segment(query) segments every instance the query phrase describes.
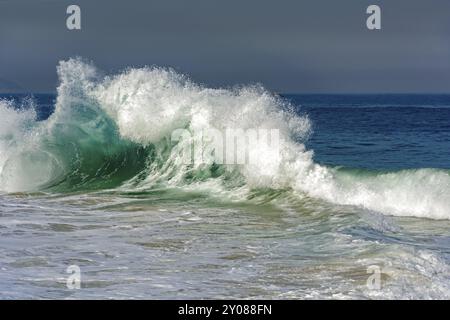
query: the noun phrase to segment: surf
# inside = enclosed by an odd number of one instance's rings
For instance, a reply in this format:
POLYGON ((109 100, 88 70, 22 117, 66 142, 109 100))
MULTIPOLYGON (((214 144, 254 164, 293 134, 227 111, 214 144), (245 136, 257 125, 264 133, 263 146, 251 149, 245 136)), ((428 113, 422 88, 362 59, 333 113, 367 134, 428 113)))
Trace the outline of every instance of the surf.
POLYGON ((157 187, 173 187, 188 189, 194 186, 233 199, 248 201, 254 190, 280 190, 293 193, 297 198, 312 197, 338 205, 353 206, 390 215, 442 219, 450 219, 450 177, 448 171, 429 168, 394 171, 390 172, 358 171, 329 167, 315 163, 313 150, 307 150, 304 144, 313 128, 307 115, 299 113, 290 103, 259 85, 241 86, 230 88, 210 88, 196 83, 171 69, 156 67, 131 68, 115 75, 103 75, 94 65, 79 58, 60 62, 57 68, 59 83, 54 113, 45 121, 37 121, 33 103, 26 108, 19 108, 8 101, 0 101, 1 126, 0 133, 0 189, 4 192, 30 192, 34 191, 57 192, 112 190, 145 191, 157 187), (174 131, 181 129, 192 132, 216 129, 224 131, 230 128, 268 130, 276 129, 279 133, 279 147, 275 150, 260 144, 250 146, 248 152, 257 155, 252 163, 228 164, 199 162, 205 151, 191 153, 192 161, 187 161, 180 150, 195 143, 206 145, 210 143, 193 135, 186 135, 175 141, 171 138, 174 131))

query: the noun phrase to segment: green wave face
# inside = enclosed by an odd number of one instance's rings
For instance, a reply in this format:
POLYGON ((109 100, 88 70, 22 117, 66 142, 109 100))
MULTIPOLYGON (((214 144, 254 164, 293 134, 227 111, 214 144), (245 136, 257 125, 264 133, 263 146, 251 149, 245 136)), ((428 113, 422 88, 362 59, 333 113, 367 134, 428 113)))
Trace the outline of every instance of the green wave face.
POLYGON ((23 143, 8 148, 9 156, 2 167, 2 185, 12 191, 52 191, 56 192, 81 190, 106 189, 115 187, 135 176, 145 168, 151 149, 123 139, 120 136, 116 125, 96 104, 89 100, 85 103, 80 99, 73 99, 69 105, 58 111, 45 123, 28 123, 29 133, 21 137, 23 143))

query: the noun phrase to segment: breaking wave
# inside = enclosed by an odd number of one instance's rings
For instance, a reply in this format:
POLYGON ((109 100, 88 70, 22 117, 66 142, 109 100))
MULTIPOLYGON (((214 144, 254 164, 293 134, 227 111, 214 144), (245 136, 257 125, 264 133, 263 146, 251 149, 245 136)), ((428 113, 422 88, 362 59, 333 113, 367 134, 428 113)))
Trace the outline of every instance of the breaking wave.
POLYGON ((121 188, 133 190, 148 190, 157 186, 189 187, 194 185, 239 195, 244 199, 255 189, 280 190, 293 193, 299 197, 312 197, 340 205, 350 205, 391 215, 423 217, 437 219, 450 219, 450 177, 448 171, 428 168, 390 172, 378 172, 325 167, 314 162, 312 149, 307 151, 303 143, 310 131, 310 123, 307 117, 299 115, 289 103, 259 86, 244 86, 227 89, 212 89, 194 83, 188 78, 170 69, 151 67, 127 70, 115 76, 102 76, 93 65, 77 58, 59 63, 58 72, 60 82, 54 113, 46 121, 37 121, 32 102, 28 108, 18 108, 9 101, 0 101, 0 189, 4 192, 19 192, 42 191, 57 192, 121 188), (205 155, 201 152, 193 150, 191 163, 187 162, 180 148, 197 143, 208 144, 208 141, 194 141, 196 136, 184 136, 175 143, 170 135, 179 128, 194 132, 199 130, 237 128, 244 130, 257 129, 277 129, 279 133, 279 149, 275 150, 261 144, 249 145, 248 153, 256 155, 251 163, 236 165, 213 163, 207 164, 195 160, 205 155))

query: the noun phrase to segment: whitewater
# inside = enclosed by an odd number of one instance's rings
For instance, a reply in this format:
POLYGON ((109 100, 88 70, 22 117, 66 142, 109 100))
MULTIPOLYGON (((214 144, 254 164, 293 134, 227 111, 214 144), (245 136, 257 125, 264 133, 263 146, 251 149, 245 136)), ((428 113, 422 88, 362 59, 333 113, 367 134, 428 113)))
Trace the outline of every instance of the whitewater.
POLYGON ((59 82, 53 113, 45 120, 38 120, 38 103, 31 98, 19 103, 6 99, 0 100, 0 236, 5 245, 0 251, 0 294, 6 297, 24 297, 24 291, 43 297, 110 297, 203 298, 208 297, 301 298, 448 298, 450 293, 448 265, 450 205, 450 170, 429 167, 378 171, 320 164, 305 143, 314 132, 314 125, 306 112, 299 112, 291 102, 257 85, 222 88, 208 88, 171 69, 158 67, 131 68, 115 75, 106 75, 89 62, 76 58, 58 63, 59 82), (193 161, 189 164, 181 150, 194 144, 209 144, 192 136, 183 136, 175 142, 171 138, 174 131, 227 130, 278 129, 281 148, 275 150, 263 144, 249 145, 249 152, 256 161, 240 164, 202 163, 203 151, 193 151, 193 161), (87 289, 68 293, 64 287, 64 267, 76 263, 87 270, 87 289), (367 268, 373 264, 385 269, 383 279, 387 284, 375 291, 366 288, 367 268), (32 238, 32 245, 24 244, 27 237, 32 238), (242 284, 241 291, 234 285, 238 282, 242 284))

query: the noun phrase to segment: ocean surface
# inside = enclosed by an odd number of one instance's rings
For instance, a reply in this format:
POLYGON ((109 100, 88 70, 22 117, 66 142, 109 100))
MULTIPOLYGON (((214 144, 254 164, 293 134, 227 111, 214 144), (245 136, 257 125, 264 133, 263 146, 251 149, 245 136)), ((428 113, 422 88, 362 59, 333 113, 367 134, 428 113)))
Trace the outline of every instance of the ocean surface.
POLYGON ((57 66, 60 82, 56 94, 0 95, 0 299, 28 298, 95 299, 197 299, 228 298, 263 299, 450 299, 450 95, 276 95, 257 85, 218 89, 204 87, 169 69, 155 68, 130 69, 120 74, 104 77, 93 65, 72 58, 57 66), (180 148, 197 142, 195 135, 171 141, 173 131, 180 128, 191 131, 210 129, 278 129, 281 147, 276 151, 265 145, 249 145, 249 154, 257 155, 255 162, 241 164, 202 163, 195 148, 190 164, 182 159, 180 148), (80 270, 80 289, 73 288, 73 267, 80 270))

